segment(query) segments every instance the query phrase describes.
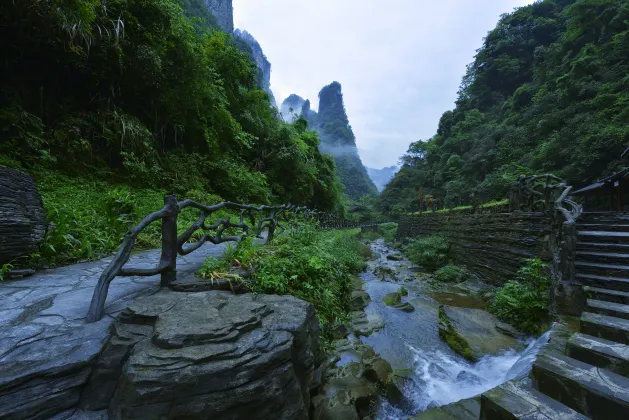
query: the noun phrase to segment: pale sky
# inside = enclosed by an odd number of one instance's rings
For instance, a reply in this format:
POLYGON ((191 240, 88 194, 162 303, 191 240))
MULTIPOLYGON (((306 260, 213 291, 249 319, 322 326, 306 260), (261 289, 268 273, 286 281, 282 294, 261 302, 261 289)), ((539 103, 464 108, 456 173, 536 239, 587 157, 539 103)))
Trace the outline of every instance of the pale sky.
POLYGON ((292 92, 312 101, 315 111, 318 106, 318 93, 323 86, 335 81, 342 83, 346 109, 363 163, 368 167, 379 168, 396 164, 411 142, 430 138, 435 134, 440 116, 453 107, 459 85, 467 64, 471 62, 485 35, 496 26, 500 15, 534 1, 525 0, 309 0, 233 0, 235 26, 251 33, 259 42, 272 65, 271 87, 279 105, 292 92))

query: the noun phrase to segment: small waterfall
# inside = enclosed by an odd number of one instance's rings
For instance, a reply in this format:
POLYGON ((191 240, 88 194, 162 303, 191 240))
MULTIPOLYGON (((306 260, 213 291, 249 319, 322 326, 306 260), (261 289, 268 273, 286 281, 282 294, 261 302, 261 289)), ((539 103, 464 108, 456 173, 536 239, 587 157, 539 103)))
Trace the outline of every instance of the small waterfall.
MULTIPOLYGON (((507 381, 526 375, 530 369, 538 353, 548 341, 550 330, 536 340, 530 339, 527 343, 527 348, 521 352, 508 350, 498 355, 489 355, 484 357, 476 363, 471 364, 459 357, 453 357, 449 354, 439 351, 426 352, 409 346, 414 354, 414 374, 415 386, 404 390, 405 395, 413 401, 414 411, 419 412, 435 407, 453 403, 468 398, 474 397, 507 381)), ((385 403, 380 412, 380 418, 394 419, 399 418, 406 418, 409 413, 405 413, 385 403)))

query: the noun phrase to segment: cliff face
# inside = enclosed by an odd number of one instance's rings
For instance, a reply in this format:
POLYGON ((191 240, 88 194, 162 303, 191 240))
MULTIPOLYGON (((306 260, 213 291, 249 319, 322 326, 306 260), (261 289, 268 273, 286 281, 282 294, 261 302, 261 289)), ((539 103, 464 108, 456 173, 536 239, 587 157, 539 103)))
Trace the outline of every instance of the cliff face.
POLYGON ((292 122, 295 117, 303 114, 303 108, 306 102, 306 100, 298 95, 292 94, 284 100, 281 105, 279 109, 283 119, 287 122, 292 122))
POLYGON ((246 31, 241 31, 240 29, 236 29, 233 34, 235 38, 240 40, 249 47, 251 59, 252 59, 258 68, 259 72, 259 84, 270 96, 273 106, 277 107, 275 98, 270 88, 271 64, 265 55, 260 45, 252 35, 246 31))
POLYGON ((205 3, 209 10, 216 18, 217 22, 224 31, 231 34, 234 30, 233 11, 233 0, 205 0, 205 3))
POLYGON ((345 192, 350 199, 358 200, 364 195, 377 195, 377 188, 369 177, 366 169, 363 165, 356 147, 355 137, 349 122, 345 109, 341 85, 335 81, 321 90, 319 94, 319 108, 318 113, 310 109, 310 102, 294 94, 288 97, 283 103, 281 109, 282 114, 286 120, 292 121, 293 117, 288 110, 293 107, 293 114, 303 115, 309 122, 311 128, 317 131, 321 140, 320 149, 322 153, 331 154, 335 160, 338 173, 345 188, 345 192))
POLYGON ((370 178, 374 183, 378 189, 378 191, 382 191, 384 188, 394 176, 398 170, 397 166, 392 166, 381 169, 366 168, 370 178))

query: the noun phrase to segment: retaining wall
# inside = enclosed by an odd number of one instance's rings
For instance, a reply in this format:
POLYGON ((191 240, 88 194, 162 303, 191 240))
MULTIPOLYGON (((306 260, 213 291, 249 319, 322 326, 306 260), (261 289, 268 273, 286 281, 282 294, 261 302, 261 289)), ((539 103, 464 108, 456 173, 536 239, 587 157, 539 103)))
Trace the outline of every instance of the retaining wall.
POLYGON ((403 215, 398 224, 398 237, 418 237, 441 234, 451 243, 450 256, 456 264, 465 266, 484 280, 492 284, 501 285, 514 278, 524 259, 538 257, 551 264, 553 258, 552 245, 553 221, 548 213, 528 213, 522 212, 473 214, 456 212, 438 213, 427 212, 427 213, 403 215))

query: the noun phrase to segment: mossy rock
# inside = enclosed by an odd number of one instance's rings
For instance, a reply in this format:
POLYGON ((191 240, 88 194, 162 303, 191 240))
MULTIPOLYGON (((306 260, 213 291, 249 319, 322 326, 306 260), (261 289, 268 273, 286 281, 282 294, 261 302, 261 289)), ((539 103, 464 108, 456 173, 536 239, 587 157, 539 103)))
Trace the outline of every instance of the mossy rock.
POLYGON ((375 268, 373 272, 375 276, 384 281, 388 278, 392 280, 397 280, 397 275, 396 271, 389 267, 385 266, 379 266, 375 268))
POLYGON ((469 344, 456 330, 453 325, 453 323, 446 313, 443 305, 440 305, 438 318, 439 320, 439 336, 452 350, 466 359, 472 362, 476 362, 477 360, 469 344))
POLYGON ((408 291, 404 287, 400 287, 396 292, 402 296, 408 296, 408 291))
POLYGON ((399 305, 401 302, 401 295, 397 292, 393 292, 395 293, 390 293, 386 295, 383 297, 383 301, 386 305, 391 306, 399 305))
POLYGON ((393 308, 406 312, 413 312, 415 309, 413 305, 408 302, 406 302, 396 305, 394 305, 393 308))

